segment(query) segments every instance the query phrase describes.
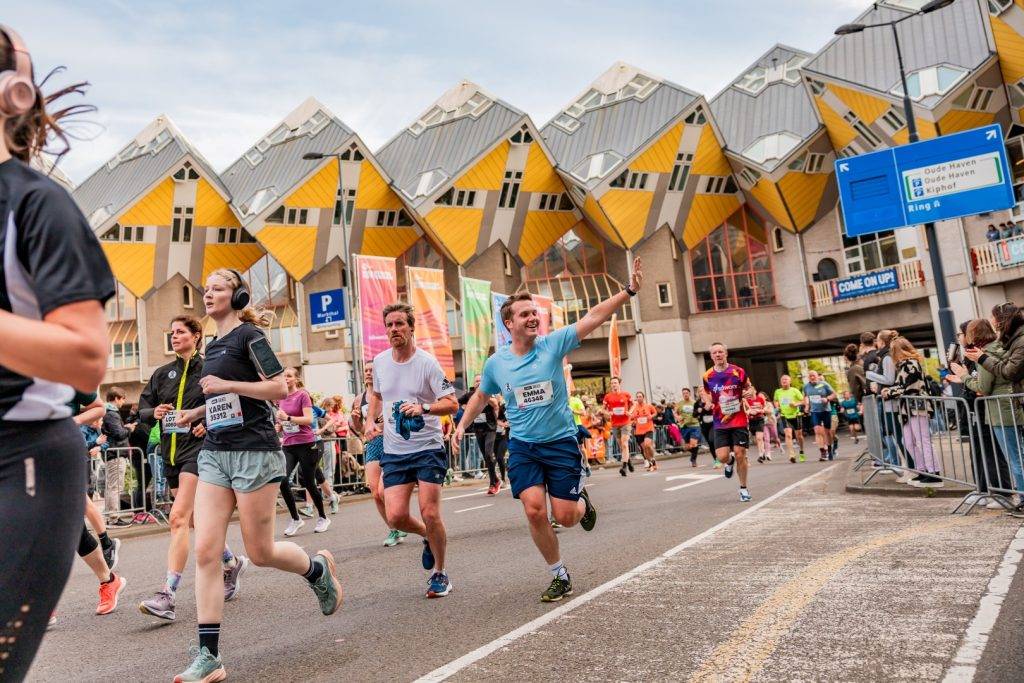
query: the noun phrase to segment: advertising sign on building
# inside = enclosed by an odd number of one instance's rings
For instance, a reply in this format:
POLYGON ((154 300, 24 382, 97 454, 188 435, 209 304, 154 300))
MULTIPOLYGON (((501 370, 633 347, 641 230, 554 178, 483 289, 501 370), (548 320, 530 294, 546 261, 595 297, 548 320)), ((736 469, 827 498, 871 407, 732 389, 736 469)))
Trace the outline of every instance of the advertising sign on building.
POLYGON ((880 293, 899 289, 899 278, 895 268, 887 268, 831 281, 832 293, 832 298, 835 302, 847 300, 862 296, 880 293))

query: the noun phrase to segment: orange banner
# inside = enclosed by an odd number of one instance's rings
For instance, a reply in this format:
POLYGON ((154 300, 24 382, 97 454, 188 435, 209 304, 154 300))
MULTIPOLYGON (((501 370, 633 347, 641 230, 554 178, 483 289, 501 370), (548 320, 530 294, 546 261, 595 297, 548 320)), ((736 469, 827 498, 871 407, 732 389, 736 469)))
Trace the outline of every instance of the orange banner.
POLYGON ((608 346, 610 373, 611 377, 621 377, 621 359, 620 344, 617 329, 617 314, 613 314, 610 322, 608 346))
POLYGON ((446 300, 443 271, 438 269, 406 267, 409 303, 414 307, 416 325, 415 334, 418 347, 423 349, 437 358, 448 379, 454 381, 455 377, 455 365, 448 324, 446 300))

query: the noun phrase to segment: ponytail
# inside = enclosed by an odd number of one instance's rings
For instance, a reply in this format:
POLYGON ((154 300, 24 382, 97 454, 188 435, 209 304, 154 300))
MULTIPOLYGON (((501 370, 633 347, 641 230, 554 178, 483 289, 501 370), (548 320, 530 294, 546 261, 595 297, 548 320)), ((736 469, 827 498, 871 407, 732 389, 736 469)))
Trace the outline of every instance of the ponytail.
MULTIPOLYGON (((64 119, 85 113, 97 111, 94 106, 83 104, 70 105, 53 111, 48 111, 48 106, 67 95, 83 95, 89 83, 85 82, 74 83, 45 96, 41 89, 52 76, 63 71, 65 67, 56 67, 38 84, 33 83, 36 93, 35 103, 28 111, 20 115, 6 118, 3 122, 3 140, 11 155, 26 163, 46 151, 48 141, 59 140, 63 148, 55 153, 58 161, 70 148, 68 136, 62 123, 64 119)), ((16 66, 14 50, 6 36, 0 32, 0 72, 14 70, 16 66)))

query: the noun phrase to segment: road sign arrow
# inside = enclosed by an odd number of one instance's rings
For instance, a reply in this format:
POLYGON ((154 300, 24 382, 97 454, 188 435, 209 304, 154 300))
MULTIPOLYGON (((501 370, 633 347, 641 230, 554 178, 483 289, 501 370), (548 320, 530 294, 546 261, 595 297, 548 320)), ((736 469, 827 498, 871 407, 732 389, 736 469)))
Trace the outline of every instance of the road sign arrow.
POLYGON ((842 172, 846 172, 849 171, 849 165, 846 163, 841 163, 839 166, 839 170, 842 172))
POLYGON ((996 131, 992 130, 988 130, 990 131, 986 131, 986 139, 988 140, 992 140, 996 139, 997 135, 996 131))

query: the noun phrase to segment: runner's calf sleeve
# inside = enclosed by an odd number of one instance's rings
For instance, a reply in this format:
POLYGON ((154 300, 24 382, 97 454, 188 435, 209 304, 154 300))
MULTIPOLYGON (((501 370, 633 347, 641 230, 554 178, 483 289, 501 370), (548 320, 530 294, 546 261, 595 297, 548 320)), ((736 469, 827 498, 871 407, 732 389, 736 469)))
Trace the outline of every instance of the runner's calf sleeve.
POLYGON ((67 580, 82 533, 85 499, 82 494, 87 484, 87 464, 78 427, 70 420, 34 423, 0 422, 0 584, 0 681, 21 681, 26 677, 44 634, 50 616, 56 606, 67 580))
POLYGON ((79 541, 77 552, 78 556, 83 558, 89 555, 99 546, 96 540, 89 532, 83 523, 83 526, 79 541))

